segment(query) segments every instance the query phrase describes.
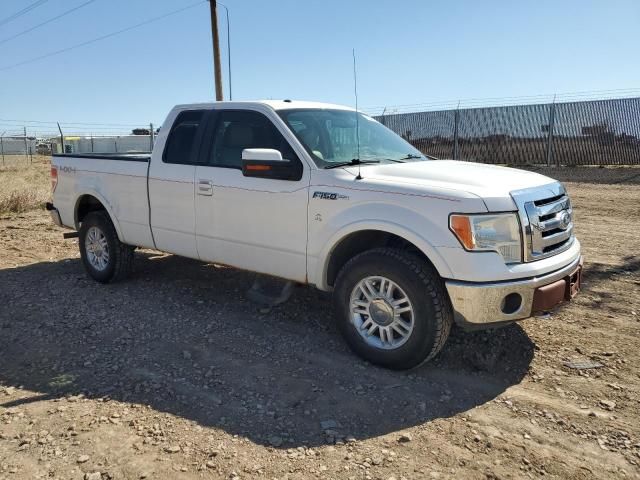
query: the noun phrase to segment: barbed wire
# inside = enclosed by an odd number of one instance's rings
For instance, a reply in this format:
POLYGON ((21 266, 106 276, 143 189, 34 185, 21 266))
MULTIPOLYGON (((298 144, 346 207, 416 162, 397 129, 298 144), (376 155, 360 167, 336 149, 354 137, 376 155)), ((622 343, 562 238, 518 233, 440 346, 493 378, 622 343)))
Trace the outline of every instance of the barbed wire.
POLYGON ((24 137, 25 128, 27 132, 27 137, 48 138, 60 137, 60 133, 58 129, 58 123, 65 136, 95 137, 122 136, 133 135, 133 130, 136 129, 148 130, 153 123, 155 131, 160 125, 160 123, 149 122, 131 123, 112 123, 90 122, 60 122, 44 120, 34 120, 0 119, 0 135, 4 131, 3 137, 14 136, 24 137))
POLYGON ((28 120, 4 119, 0 118, 0 122, 8 122, 17 123, 21 125, 29 123, 44 124, 57 125, 58 123, 71 126, 71 125, 82 126, 108 126, 127 127, 131 126, 136 127, 144 124, 144 122, 136 123, 106 123, 84 122, 75 122, 77 121, 69 122, 48 121, 40 120, 28 120))
POLYGON ((618 98, 627 98, 640 96, 640 89, 635 88, 627 89, 597 90, 589 91, 567 92, 551 94, 541 94, 525 96, 499 97, 472 98, 407 104, 381 105, 365 107, 361 111, 374 115, 401 113, 410 113, 422 111, 455 109, 460 108, 477 108, 535 104, 542 103, 564 103, 576 101, 608 100, 618 98))

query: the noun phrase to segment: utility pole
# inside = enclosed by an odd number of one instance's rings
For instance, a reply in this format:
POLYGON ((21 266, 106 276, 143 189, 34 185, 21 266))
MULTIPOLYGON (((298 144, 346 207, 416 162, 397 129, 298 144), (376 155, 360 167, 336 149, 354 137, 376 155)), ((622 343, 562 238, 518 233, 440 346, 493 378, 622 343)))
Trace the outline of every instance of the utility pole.
POLYGON ((218 31, 217 8, 217 4, 216 0, 209 0, 210 8, 213 49, 214 71, 216 101, 223 101, 222 77, 221 70, 220 49, 218 31))

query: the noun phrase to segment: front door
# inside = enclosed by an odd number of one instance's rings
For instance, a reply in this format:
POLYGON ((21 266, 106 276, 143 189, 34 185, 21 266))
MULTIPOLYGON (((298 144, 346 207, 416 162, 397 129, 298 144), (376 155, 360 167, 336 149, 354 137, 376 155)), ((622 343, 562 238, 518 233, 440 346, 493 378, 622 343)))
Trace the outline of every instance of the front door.
MULTIPOLYGON (((196 158, 198 154, 197 139, 207 112, 203 110, 189 110, 180 112, 173 123, 162 152, 162 158, 154 158, 150 165, 148 182, 149 198, 151 206, 150 222, 156 249, 198 259, 195 236, 194 185, 196 158)), ((163 147, 159 144, 158 149, 163 147)))
POLYGON ((279 130, 265 114, 255 111, 220 110, 213 114, 215 119, 210 135, 211 143, 206 164, 196 166, 196 240, 198 252, 201 259, 268 274, 302 282, 306 281, 307 212, 309 177, 309 168, 302 168, 302 177, 298 180, 284 180, 244 177, 241 168, 242 151, 247 148, 268 148, 280 150, 284 159, 294 162, 302 162, 279 130))

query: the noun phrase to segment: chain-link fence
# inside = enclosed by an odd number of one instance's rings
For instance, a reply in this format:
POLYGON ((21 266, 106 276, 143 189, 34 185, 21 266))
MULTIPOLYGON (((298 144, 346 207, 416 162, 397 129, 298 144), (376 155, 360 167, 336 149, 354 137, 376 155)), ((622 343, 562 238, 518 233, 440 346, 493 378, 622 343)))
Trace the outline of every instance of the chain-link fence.
POLYGON ((403 137, 424 153, 441 158, 452 158, 479 162, 521 165, 532 164, 557 165, 640 165, 640 97, 602 100, 460 109, 393 114, 377 116, 378 120, 403 137))
MULTIPOLYGON (((424 153, 440 158, 452 158, 479 162, 521 165, 640 165, 640 97, 473 108, 464 108, 379 115, 377 119, 402 136, 424 153)), ((17 124, 8 123, 4 126, 18 130, 0 132, 0 150, 3 164, 6 158, 30 160, 33 155, 48 155, 52 152, 89 153, 147 152, 152 149, 155 130, 152 123, 148 126, 101 124, 71 124, 31 121, 37 124, 17 129, 17 124), (56 125, 57 132, 52 131, 52 124, 56 125), (100 134, 88 133, 97 130, 100 134)))
MULTIPOLYGON (((53 153, 134 153, 148 152, 152 150, 157 130, 151 124, 147 127, 126 128, 122 126, 117 127, 103 126, 99 124, 71 124, 72 129, 56 122, 30 121, 35 124, 25 125, 19 129, 15 123, 4 123, 0 122, 0 165, 20 165, 32 163, 35 157, 49 156, 53 153), (51 129, 50 123, 55 123, 58 128, 58 133, 51 129), (93 133, 92 130, 96 130, 101 133, 93 133)), ((4 122, 17 122, 8 120, 4 122)))

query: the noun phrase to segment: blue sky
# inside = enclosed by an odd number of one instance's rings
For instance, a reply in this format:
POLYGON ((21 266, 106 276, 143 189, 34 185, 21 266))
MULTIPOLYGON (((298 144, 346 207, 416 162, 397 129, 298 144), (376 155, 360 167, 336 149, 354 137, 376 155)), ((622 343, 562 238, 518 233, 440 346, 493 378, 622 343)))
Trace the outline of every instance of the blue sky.
MULTIPOLYGON (((456 99, 525 96, 549 93, 640 88, 640 2, 636 0, 477 1, 377 0, 224 0, 230 10, 234 99, 284 98, 317 100, 353 105, 352 48, 356 49, 358 60, 359 107, 439 102, 456 99)), ((6 119, 131 124, 161 122, 173 104, 213 100, 214 92, 208 4, 203 3, 179 14, 73 51, 10 69, 4 67, 103 35, 192 4, 197 0, 97 0, 78 11, 16 39, 0 44, 0 128, 12 128, 6 119)), ((0 41, 80 4, 87 0, 49 0, 24 16, 0 26, 0 41)), ((35 0, 1 0, 0 20, 31 4, 35 0)), ((226 55, 226 32, 221 8, 221 41, 226 55)), ((226 59, 223 55, 225 90, 227 94, 226 59)))

